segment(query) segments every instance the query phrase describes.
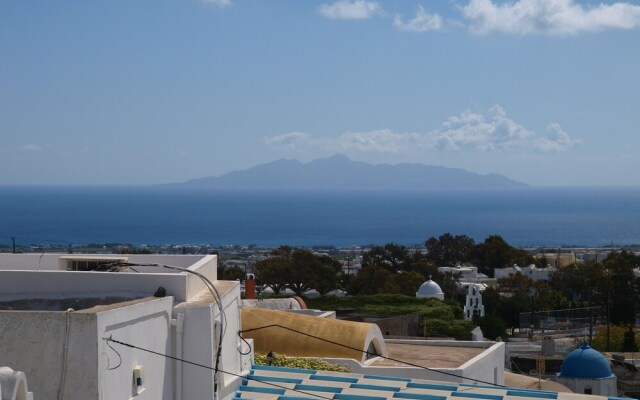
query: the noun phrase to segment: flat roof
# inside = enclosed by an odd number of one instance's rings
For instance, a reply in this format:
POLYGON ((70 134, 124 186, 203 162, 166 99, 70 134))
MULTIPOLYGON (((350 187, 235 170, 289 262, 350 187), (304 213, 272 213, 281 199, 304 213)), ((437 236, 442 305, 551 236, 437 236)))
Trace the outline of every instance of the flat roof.
MULTIPOLYGON (((400 359, 422 367, 435 368, 456 368, 461 366, 486 350, 485 348, 469 347, 461 347, 419 344, 393 343, 386 342, 386 346, 388 353, 388 357, 395 359, 400 359)), ((376 366, 407 366, 407 364, 386 359, 377 358, 371 365, 376 366)))
POLYGON ((16 300, 0 301, 0 311, 29 311, 60 312, 65 311, 70 308, 75 311, 96 312, 117 308, 155 299, 155 297, 134 297, 112 296, 107 296, 103 297, 73 297, 53 299, 22 299, 16 300))

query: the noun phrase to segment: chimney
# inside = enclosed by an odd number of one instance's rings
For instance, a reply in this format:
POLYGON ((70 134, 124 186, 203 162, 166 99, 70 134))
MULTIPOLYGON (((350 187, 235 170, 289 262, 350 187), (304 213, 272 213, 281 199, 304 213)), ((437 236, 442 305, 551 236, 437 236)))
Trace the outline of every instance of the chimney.
POLYGON ((253 300, 256 299, 256 285, 255 278, 254 274, 249 273, 246 275, 245 286, 245 299, 249 300, 253 300))

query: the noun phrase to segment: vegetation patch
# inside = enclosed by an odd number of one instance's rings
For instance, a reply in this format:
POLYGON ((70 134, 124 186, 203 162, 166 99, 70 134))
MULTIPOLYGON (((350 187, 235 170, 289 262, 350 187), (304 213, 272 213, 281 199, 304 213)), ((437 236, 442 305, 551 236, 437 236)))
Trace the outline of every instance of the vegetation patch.
POLYGON ((382 295, 368 295, 350 296, 341 298, 333 297, 322 297, 306 300, 308 307, 326 310, 351 310, 362 313, 380 315, 395 315, 420 314, 421 331, 425 336, 450 337, 468 339, 473 326, 470 322, 462 320, 463 310, 455 302, 445 302, 431 298, 426 299, 400 295, 380 294, 382 295))
POLYGON ((318 370, 340 372, 351 372, 348 368, 344 366, 332 364, 317 358, 294 357, 282 355, 274 353, 270 364, 267 355, 256 353, 254 357, 256 365, 270 365, 282 367, 298 368, 314 370, 318 370))

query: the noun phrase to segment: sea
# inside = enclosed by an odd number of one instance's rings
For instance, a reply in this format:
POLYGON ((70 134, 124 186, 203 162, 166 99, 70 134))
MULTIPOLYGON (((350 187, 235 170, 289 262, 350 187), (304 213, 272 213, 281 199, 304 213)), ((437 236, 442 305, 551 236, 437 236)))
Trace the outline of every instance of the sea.
POLYGON ((13 236, 21 244, 130 243, 136 245, 184 244, 277 246, 284 244, 295 246, 365 246, 392 242, 409 246, 420 244, 430 237, 447 233, 468 235, 478 242, 490 235, 500 235, 514 246, 618 246, 640 244, 640 188, 529 188, 507 189, 378 190, 223 190, 147 186, 0 186, 0 244, 9 244, 13 236))

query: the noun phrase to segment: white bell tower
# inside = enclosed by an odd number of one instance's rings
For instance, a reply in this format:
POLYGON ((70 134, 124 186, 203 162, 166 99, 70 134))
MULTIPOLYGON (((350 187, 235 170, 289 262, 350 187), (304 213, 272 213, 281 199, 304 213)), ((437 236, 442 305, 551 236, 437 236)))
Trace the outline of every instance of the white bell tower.
POLYGON ((464 308, 464 316, 466 320, 472 320, 474 315, 478 315, 481 317, 483 317, 485 313, 483 304, 482 303, 482 296, 480 290, 480 285, 476 284, 470 284, 468 288, 468 292, 466 296, 466 302, 464 308))

